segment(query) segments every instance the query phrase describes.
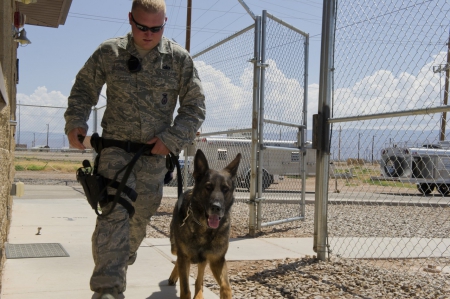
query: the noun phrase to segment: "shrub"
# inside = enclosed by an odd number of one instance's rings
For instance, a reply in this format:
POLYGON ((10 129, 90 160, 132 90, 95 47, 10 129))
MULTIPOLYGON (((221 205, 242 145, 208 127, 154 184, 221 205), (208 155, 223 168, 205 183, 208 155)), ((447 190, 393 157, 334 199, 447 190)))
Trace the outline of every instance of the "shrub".
POLYGON ((18 171, 25 171, 25 170, 24 166, 20 165, 15 165, 15 170, 18 171))

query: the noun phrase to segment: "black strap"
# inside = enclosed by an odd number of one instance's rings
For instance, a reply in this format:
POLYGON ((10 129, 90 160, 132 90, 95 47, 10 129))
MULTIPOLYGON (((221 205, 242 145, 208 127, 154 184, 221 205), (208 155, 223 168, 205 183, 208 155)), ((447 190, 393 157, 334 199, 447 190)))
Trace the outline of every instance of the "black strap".
MULTIPOLYGON (((135 213, 135 210, 132 204, 127 201, 127 200, 122 197, 120 197, 118 201, 118 203, 122 205, 127 211, 129 213, 129 217, 132 218, 135 213)), ((108 195, 108 203, 112 201, 114 201, 114 195, 108 195)))
MULTIPOLYGON (((130 162, 117 172, 115 176, 112 180, 104 178, 107 180, 107 184, 102 191, 103 193, 107 187, 112 187, 117 189, 116 193, 113 200, 113 204, 110 210, 106 213, 99 214, 97 207, 95 210, 96 214, 100 216, 107 216, 112 212, 118 202, 124 206, 129 212, 132 217, 131 210, 134 215, 134 207, 124 199, 120 197, 121 192, 123 192, 134 202, 137 197, 137 193, 132 189, 126 186, 125 184, 135 164, 141 155, 145 155, 152 156, 151 150, 155 144, 145 144, 126 141, 107 139, 99 136, 98 133, 94 133, 91 137, 91 144, 99 156, 103 148, 110 147, 118 147, 130 153, 136 153, 130 162), (118 176, 124 169, 127 169, 120 183, 116 180, 118 176), (127 205, 131 206, 132 210, 126 207, 127 205), (124 200, 127 203, 123 203, 124 200)), ((169 154, 171 160, 176 166, 177 170, 178 192, 178 199, 182 193, 182 180, 181 171, 178 159, 178 157, 172 153, 169 154)))
POLYGON ((181 170, 178 158, 180 157, 173 155, 172 153, 170 154, 169 154, 172 161, 176 166, 177 170, 177 178, 178 184, 177 188, 178 194, 178 198, 181 196, 182 192, 182 186, 183 184, 182 179, 181 170))
MULTIPOLYGON (((112 147, 118 147, 124 150, 129 153, 136 153, 141 150, 144 145, 145 147, 145 144, 128 141, 124 141, 118 140, 109 139, 101 138, 101 140, 103 148, 112 147)), ((145 150, 141 153, 144 155, 152 155, 151 153, 151 149, 149 150, 145 150)))
POLYGON ((153 148, 154 144, 146 144, 139 149, 137 153, 133 156, 132 160, 121 169, 117 172, 113 179, 105 186, 102 192, 105 192, 106 188, 111 186, 114 181, 116 181, 119 174, 126 170, 125 173, 120 182, 113 200, 113 204, 108 212, 99 213, 96 207, 95 211, 98 216, 106 216, 111 214, 119 200, 121 198, 120 195, 124 189, 125 185, 132 170, 135 164, 144 151, 149 151, 153 148))
MULTIPOLYGON (((125 185, 122 192, 124 192, 134 203, 136 200, 138 195, 135 190, 125 185)), ((112 187, 116 189, 118 189, 118 188, 120 184, 118 181, 112 181, 112 180, 105 177, 104 176, 105 183, 112 187)))

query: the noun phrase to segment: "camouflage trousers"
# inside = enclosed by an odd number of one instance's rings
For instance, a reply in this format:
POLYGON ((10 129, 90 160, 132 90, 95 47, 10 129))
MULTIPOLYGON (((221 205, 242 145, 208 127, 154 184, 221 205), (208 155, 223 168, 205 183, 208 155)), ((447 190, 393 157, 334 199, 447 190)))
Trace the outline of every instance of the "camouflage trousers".
MULTIPOLYGON (((118 292, 124 292, 126 287, 126 280, 127 264, 129 257, 137 251, 146 234, 146 228, 151 216, 155 213, 160 204, 162 197, 163 178, 167 170, 164 156, 141 156, 135 165, 125 185, 134 189, 138 195, 136 202, 132 203, 135 209, 135 215, 130 219, 127 211, 122 205, 117 204, 112 213, 104 217, 97 217, 96 226, 92 238, 92 249, 95 266, 90 282, 91 291, 98 292, 106 288, 116 288, 118 292)), ((105 177, 112 179, 116 174, 120 170, 132 159, 134 155, 116 147, 110 147, 103 150, 100 157, 98 172, 105 177)), ((113 188, 108 188, 108 194, 114 195, 117 190, 113 188)), ((109 211, 113 203, 109 203, 101 210, 109 211)), ((125 170, 116 178, 120 182, 125 170)), ((121 196, 131 202, 123 192, 121 196)))

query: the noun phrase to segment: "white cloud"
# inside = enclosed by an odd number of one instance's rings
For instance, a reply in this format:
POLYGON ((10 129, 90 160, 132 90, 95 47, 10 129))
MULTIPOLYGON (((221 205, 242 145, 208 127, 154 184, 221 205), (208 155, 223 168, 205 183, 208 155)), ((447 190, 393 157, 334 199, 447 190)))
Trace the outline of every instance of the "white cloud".
MULTIPOLYGON (((236 129, 251 128, 253 99, 253 66, 250 64, 245 68, 239 78, 229 78, 220 70, 216 69, 202 61, 196 61, 196 66, 201 78, 206 98, 206 109, 207 113, 206 120, 202 127, 204 132, 211 132, 224 131, 230 129, 236 129)), ((265 91, 265 117, 272 120, 289 122, 300 124, 302 118, 301 113, 303 109, 303 104, 304 92, 301 83, 296 80, 285 75, 277 66, 276 62, 268 59, 267 63, 271 66, 266 70, 265 91)), ((309 110, 314 107, 317 112, 317 104, 309 106, 309 110)), ((314 94, 317 94, 313 86, 313 98, 317 98, 314 94)), ((312 103, 318 103, 313 100, 312 103)))
POLYGON ((251 128, 252 89, 243 87, 252 84, 252 71, 246 68, 240 78, 240 85, 234 84, 224 73, 201 61, 196 61, 196 67, 200 76, 206 99, 206 119, 202 127, 203 131, 211 132, 220 131, 224 131, 228 129, 241 128, 251 128))
POLYGON ((31 105, 48 106, 55 106, 60 107, 67 106, 67 97, 63 95, 60 91, 52 91, 48 92, 47 88, 44 86, 40 86, 35 90, 33 94, 29 95, 29 96, 24 94, 18 93, 17 96, 17 101, 21 104, 31 105))
POLYGON ((47 132, 47 124, 52 132, 59 132, 63 133, 64 121, 63 115, 66 107, 67 107, 67 97, 58 91, 51 91, 49 92, 45 86, 40 86, 30 96, 19 93, 17 95, 17 100, 19 105, 16 111, 16 116, 18 120, 20 119, 20 131, 41 132, 47 132), (48 108, 48 106, 54 107, 56 108, 48 108))
MULTIPOLYGON (((404 72, 396 75, 389 70, 377 70, 371 75, 364 78, 351 87, 337 89, 334 94, 334 116, 338 117, 362 115, 400 111, 438 106, 442 105, 442 91, 443 83, 442 74, 433 72, 433 66, 445 62, 446 53, 442 52, 430 58, 430 62, 423 66, 416 75, 404 72)), ((433 120, 437 115, 431 115, 423 117, 409 117, 409 122, 411 126, 422 126, 433 120)))

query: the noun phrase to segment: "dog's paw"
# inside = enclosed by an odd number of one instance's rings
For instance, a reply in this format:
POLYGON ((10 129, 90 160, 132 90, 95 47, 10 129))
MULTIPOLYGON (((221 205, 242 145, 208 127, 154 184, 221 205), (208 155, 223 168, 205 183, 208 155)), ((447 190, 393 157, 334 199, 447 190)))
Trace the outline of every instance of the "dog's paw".
POLYGON ((171 276, 168 280, 168 285, 171 286, 175 286, 178 279, 179 278, 174 278, 171 276))

